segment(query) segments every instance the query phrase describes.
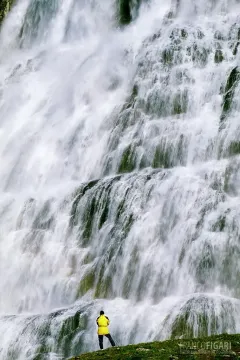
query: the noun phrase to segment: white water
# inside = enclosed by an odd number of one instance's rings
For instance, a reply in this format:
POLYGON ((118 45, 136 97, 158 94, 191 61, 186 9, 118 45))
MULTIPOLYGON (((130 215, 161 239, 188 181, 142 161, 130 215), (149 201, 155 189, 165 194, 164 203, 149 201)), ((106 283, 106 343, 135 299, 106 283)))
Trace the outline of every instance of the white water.
MULTIPOLYGON (((114 0, 76 1, 35 1, 18 0, 5 22, 0 33, 0 254, 0 359, 31 359, 39 344, 38 334, 43 323, 52 322, 47 342, 51 352, 49 360, 62 354, 56 343, 56 334, 64 320, 81 308, 89 321, 84 332, 77 334, 73 343, 81 336, 82 346, 78 351, 97 349, 95 318, 100 308, 104 307, 112 321, 111 331, 119 343, 139 342, 170 337, 177 315, 188 311, 195 335, 201 333, 198 314, 206 314, 209 320, 208 332, 240 331, 239 237, 239 156, 229 157, 228 150, 230 144, 239 139, 239 86, 236 87, 233 110, 219 131, 223 97, 221 91, 232 68, 239 63, 239 54, 233 55, 233 47, 237 44, 238 1, 184 1, 173 20, 169 20, 166 15, 175 6, 168 1, 152 1, 141 7, 137 20, 123 30, 116 27, 114 0), (123 152, 132 143, 135 153, 134 171, 112 181, 119 168, 123 152), (79 199, 73 230, 69 225, 75 190, 91 179, 102 179, 79 199), (156 146, 167 152, 167 169, 151 170, 156 146), (92 231, 88 240, 84 239, 84 221, 93 215, 87 213, 93 197, 97 198, 98 207, 93 216, 92 231), (89 273, 96 274, 91 289, 76 301, 80 281, 89 273), (162 51, 173 47, 172 66, 162 61, 162 51), (135 104, 126 108, 134 83, 139 87, 135 104), (42 4, 35 12, 42 15, 39 24, 29 9, 30 4, 42 4), (214 61, 215 51, 220 45, 225 60, 217 65, 214 61), (109 201, 108 214, 103 225, 99 225, 107 197, 109 201), (69 309, 50 321, 48 314, 58 308, 69 309), (175 97, 180 96, 183 111, 174 111, 175 97), (178 35, 183 27, 189 35, 183 39, 178 35), (120 216, 118 210, 123 198, 125 202, 120 216), (132 220, 129 232, 125 230, 130 216, 132 220), (221 32, 221 40, 216 39, 216 32, 221 32), (214 331, 210 325, 217 317, 214 331), (152 38, 161 29, 161 37, 152 38), (189 100, 184 106, 184 93, 189 100)), ((74 355, 74 343, 72 349, 67 355, 74 355)))

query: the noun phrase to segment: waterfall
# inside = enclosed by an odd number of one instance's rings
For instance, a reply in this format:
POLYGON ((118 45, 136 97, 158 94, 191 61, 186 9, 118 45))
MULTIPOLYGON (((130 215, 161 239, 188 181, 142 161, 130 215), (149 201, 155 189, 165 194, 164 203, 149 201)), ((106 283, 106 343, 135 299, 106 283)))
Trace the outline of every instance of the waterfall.
POLYGON ((0 39, 0 328, 0 359, 5 360, 47 360, 60 359, 98 349, 95 319, 103 308, 111 320, 110 330, 119 345, 172 338, 204 336, 211 334, 240 332, 240 207, 240 140, 239 112, 240 78, 239 55, 240 31, 238 11, 240 7, 239 0, 141 0, 16 0, 1 26, 0 39))

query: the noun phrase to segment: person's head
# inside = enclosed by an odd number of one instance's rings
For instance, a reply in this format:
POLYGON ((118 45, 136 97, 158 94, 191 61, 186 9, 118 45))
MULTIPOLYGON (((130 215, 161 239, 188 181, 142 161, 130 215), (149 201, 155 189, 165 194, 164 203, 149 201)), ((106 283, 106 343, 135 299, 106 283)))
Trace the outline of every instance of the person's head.
POLYGON ((104 315, 104 311, 102 309, 100 312, 100 315, 104 315))

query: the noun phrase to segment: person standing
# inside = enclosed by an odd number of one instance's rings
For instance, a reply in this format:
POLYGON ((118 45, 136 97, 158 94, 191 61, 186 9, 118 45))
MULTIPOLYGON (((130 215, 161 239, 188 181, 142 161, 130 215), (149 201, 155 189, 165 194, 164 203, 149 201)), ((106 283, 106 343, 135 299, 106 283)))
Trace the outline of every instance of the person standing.
POLYGON ((109 340, 112 346, 115 346, 115 343, 111 336, 109 331, 108 326, 110 323, 109 319, 106 315, 105 317, 104 311, 101 310, 100 312, 100 316, 96 319, 96 322, 98 326, 98 336, 100 349, 103 349, 103 336, 106 336, 109 340))

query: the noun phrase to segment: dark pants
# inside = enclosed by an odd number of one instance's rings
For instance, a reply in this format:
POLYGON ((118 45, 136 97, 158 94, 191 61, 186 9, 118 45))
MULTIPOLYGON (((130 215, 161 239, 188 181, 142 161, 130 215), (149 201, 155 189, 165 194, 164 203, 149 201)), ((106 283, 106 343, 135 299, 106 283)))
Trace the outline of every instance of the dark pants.
POLYGON ((105 334, 107 335, 98 335, 100 349, 103 349, 103 336, 106 336, 109 340, 112 346, 115 346, 115 343, 110 334, 105 334))

